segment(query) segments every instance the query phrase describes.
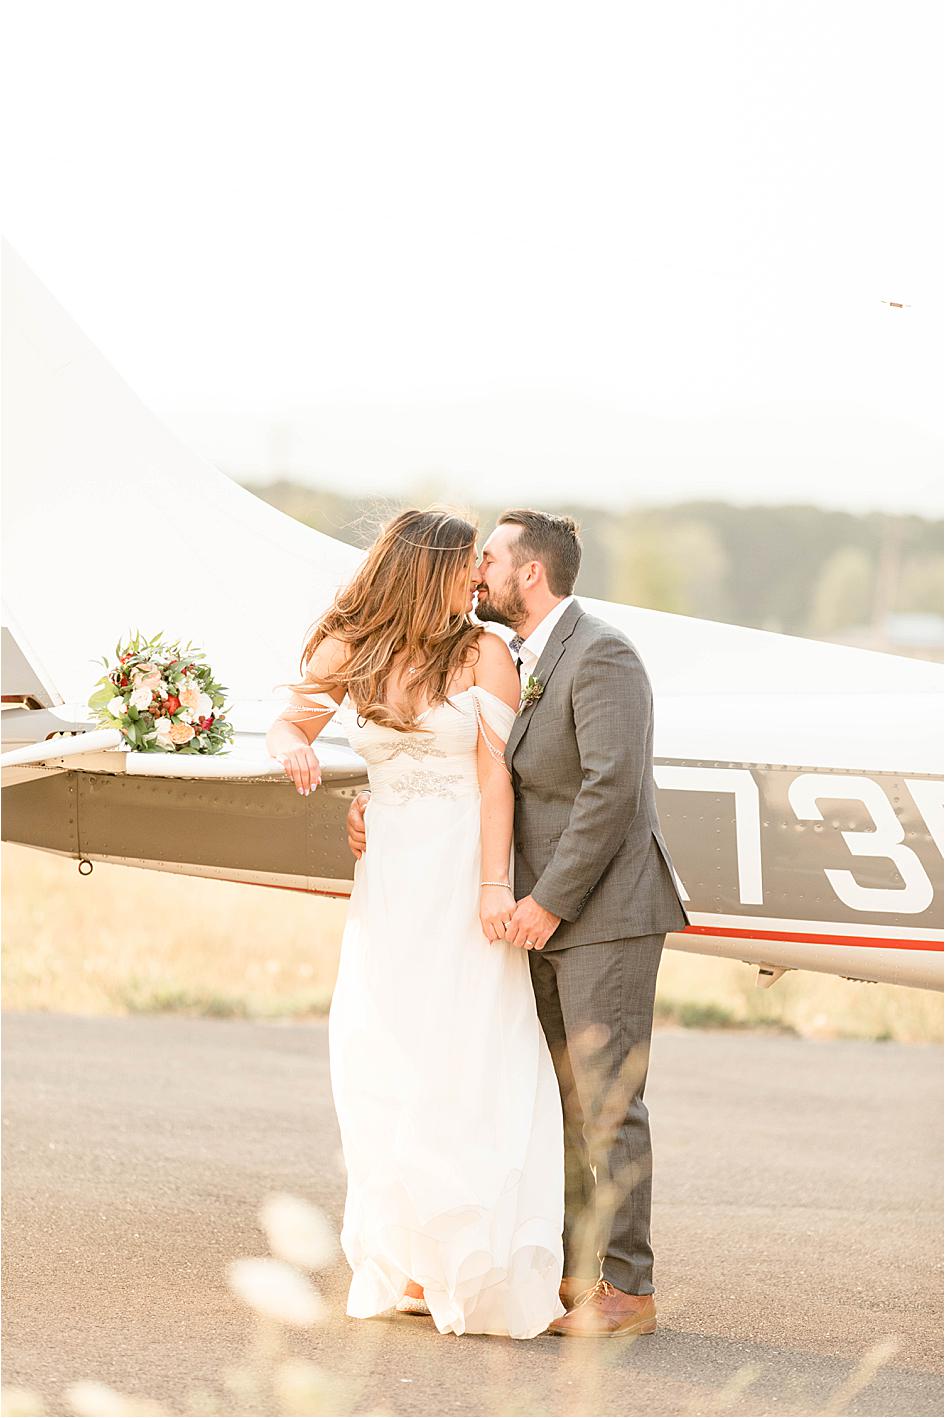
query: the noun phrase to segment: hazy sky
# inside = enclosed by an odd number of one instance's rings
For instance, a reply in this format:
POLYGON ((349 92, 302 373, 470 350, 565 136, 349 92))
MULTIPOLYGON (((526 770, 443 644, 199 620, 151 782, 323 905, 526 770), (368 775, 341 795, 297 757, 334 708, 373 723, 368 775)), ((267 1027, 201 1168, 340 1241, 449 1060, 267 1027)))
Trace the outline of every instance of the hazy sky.
POLYGON ((693 496, 937 512, 941 504, 942 265, 940 6, 903 0, 741 0, 647 3, 318 3, 19 3, 6 6, 4 234, 141 396, 204 454, 245 477, 278 473, 396 493, 414 485, 491 500, 627 502, 693 496))

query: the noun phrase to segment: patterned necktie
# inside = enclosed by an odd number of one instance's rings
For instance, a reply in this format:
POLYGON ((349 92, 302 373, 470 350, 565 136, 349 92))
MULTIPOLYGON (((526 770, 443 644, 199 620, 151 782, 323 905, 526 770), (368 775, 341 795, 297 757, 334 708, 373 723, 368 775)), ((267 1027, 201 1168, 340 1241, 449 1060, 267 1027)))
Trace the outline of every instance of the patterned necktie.
POLYGON ((520 671, 522 662, 519 653, 524 642, 524 638, 516 634, 512 638, 510 642, 510 650, 516 658, 515 663, 517 671, 520 671))

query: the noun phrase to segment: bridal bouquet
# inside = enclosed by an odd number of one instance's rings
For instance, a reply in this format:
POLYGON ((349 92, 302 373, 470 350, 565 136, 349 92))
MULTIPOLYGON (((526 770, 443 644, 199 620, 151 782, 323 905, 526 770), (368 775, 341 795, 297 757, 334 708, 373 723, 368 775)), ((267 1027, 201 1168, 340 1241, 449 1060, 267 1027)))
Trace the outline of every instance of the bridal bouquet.
POLYGON ((202 653, 190 644, 182 648, 179 641, 162 641, 160 632, 150 640, 143 640, 137 631, 133 639, 115 648, 116 664, 110 670, 108 658, 101 658, 106 670, 88 703, 100 727, 119 728, 130 750, 219 754, 233 738, 234 728, 222 715, 225 688, 215 681, 202 653))

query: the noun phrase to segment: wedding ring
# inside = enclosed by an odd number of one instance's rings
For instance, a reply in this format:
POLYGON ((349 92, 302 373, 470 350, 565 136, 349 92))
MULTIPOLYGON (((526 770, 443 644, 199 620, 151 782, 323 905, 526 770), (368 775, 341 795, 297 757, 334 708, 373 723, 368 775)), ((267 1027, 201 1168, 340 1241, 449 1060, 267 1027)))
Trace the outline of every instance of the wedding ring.
POLYGON ((526 939, 526 945, 530 945, 534 946, 535 942, 529 939, 526 939))

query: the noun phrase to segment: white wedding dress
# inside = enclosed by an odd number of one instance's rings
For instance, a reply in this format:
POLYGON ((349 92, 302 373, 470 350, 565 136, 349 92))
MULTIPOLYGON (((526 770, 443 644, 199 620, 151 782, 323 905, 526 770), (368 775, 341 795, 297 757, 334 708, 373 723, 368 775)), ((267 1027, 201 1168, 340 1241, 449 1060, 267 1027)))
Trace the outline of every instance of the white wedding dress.
POLYGON ((564 1311, 557 1294, 563 1266, 563 1139, 560 1097, 548 1047, 538 1019, 525 949, 487 941, 479 923, 480 799, 476 757, 479 714, 503 743, 516 716, 502 700, 476 685, 423 712, 420 732, 403 733, 359 718, 347 695, 339 707, 325 695, 353 748, 367 761, 372 796, 366 810, 367 850, 357 863, 329 1022, 330 1071, 349 1183, 340 1242, 353 1272, 346 1313, 356 1317, 374 1316, 396 1306, 409 1278, 420 1283, 438 1331, 533 1338, 564 1311))

